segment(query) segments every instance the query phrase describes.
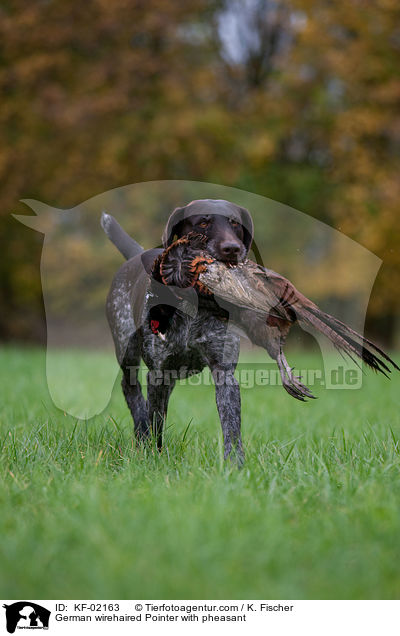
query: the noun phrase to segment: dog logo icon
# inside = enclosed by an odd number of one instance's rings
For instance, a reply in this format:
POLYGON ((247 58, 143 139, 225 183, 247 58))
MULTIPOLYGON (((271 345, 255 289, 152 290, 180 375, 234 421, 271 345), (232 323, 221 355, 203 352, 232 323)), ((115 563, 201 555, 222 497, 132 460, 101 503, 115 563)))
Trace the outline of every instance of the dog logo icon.
POLYGON ((45 608, 37 604, 30 601, 21 601, 8 605, 4 604, 3 606, 6 611, 6 627, 8 632, 12 634, 15 632, 16 628, 21 629, 48 629, 49 619, 51 612, 45 608))

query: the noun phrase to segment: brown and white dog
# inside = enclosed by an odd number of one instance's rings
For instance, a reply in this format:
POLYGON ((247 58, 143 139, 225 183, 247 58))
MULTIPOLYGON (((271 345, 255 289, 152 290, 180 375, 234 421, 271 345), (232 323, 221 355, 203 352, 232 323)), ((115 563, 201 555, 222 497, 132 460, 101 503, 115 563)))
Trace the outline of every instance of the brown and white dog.
MULTIPOLYGON (((235 456, 240 463, 243 459, 241 435, 240 390, 234 375, 239 353, 239 336, 227 328, 228 312, 211 297, 189 289, 186 297, 182 293, 177 297, 173 290, 155 281, 151 274, 153 264, 163 249, 144 250, 123 230, 112 216, 103 213, 102 225, 105 232, 127 260, 114 277, 107 300, 107 315, 114 341, 117 358, 123 372, 122 389, 133 418, 137 440, 147 440, 152 430, 156 437, 158 448, 162 449, 162 433, 170 395, 177 379, 198 373, 208 366, 214 378, 217 406, 224 439, 224 457, 235 456), (149 369, 147 380, 147 402, 144 398, 138 376, 138 370, 142 358, 149 369)), ((196 231, 206 237, 207 252, 216 259, 226 262, 237 263, 244 260, 251 246, 253 235, 253 223, 249 213, 246 209, 225 200, 204 199, 193 201, 184 207, 176 208, 169 218, 163 236, 163 247, 168 247, 177 238, 196 231)))

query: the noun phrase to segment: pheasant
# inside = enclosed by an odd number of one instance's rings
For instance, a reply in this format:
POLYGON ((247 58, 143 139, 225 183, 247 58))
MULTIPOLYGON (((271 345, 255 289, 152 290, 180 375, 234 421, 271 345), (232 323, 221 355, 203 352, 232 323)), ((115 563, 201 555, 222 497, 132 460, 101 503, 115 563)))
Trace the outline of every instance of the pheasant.
POLYGON ((323 334, 331 341, 336 349, 352 358, 356 356, 372 369, 387 376, 391 371, 388 365, 400 370, 396 363, 375 344, 333 316, 321 310, 315 303, 299 292, 291 282, 281 275, 250 260, 233 265, 218 261, 206 252, 206 238, 196 233, 191 233, 171 244, 156 260, 153 267, 153 277, 163 284, 177 288, 194 288, 201 294, 221 300, 229 307, 230 318, 243 329, 253 343, 264 348, 277 363, 284 388, 291 396, 301 401, 315 397, 301 381, 301 377, 293 375, 293 370, 287 362, 283 349, 288 334, 292 326, 297 322, 304 327, 311 327, 323 334))

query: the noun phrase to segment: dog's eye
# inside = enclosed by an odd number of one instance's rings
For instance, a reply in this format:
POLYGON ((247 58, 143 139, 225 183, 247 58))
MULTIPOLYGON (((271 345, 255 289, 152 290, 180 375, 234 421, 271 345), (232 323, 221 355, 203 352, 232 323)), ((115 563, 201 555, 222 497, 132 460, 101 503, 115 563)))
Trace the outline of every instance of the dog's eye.
POLYGON ((230 222, 233 227, 235 227, 239 226, 239 222, 234 219, 230 219, 230 222))
POLYGON ((199 223, 199 227, 204 228, 208 227, 210 222, 209 221, 204 219, 205 220, 203 220, 199 223))

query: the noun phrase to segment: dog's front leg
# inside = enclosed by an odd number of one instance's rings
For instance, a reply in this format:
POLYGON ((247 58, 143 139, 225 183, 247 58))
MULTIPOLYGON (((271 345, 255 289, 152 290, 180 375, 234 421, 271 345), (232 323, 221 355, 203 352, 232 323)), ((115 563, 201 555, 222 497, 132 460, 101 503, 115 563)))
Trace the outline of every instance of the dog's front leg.
POLYGON ((239 465, 243 465, 244 457, 241 436, 241 403, 239 383, 234 376, 234 370, 230 368, 227 369, 222 366, 216 366, 211 369, 216 391, 216 401, 222 429, 224 442, 224 459, 230 458, 237 461, 239 465))
POLYGON ((175 379, 170 374, 157 370, 150 370, 147 376, 147 394, 149 418, 152 428, 154 436, 157 442, 157 447, 160 452, 162 448, 162 442, 163 426, 167 415, 168 401, 175 384, 175 379))
POLYGON ((134 374, 131 374, 129 368, 124 370, 122 381, 122 389, 128 406, 131 412, 133 419, 136 438, 138 442, 145 442, 148 438, 150 434, 150 430, 148 412, 146 401, 143 396, 140 383, 137 377, 136 366, 134 374))

